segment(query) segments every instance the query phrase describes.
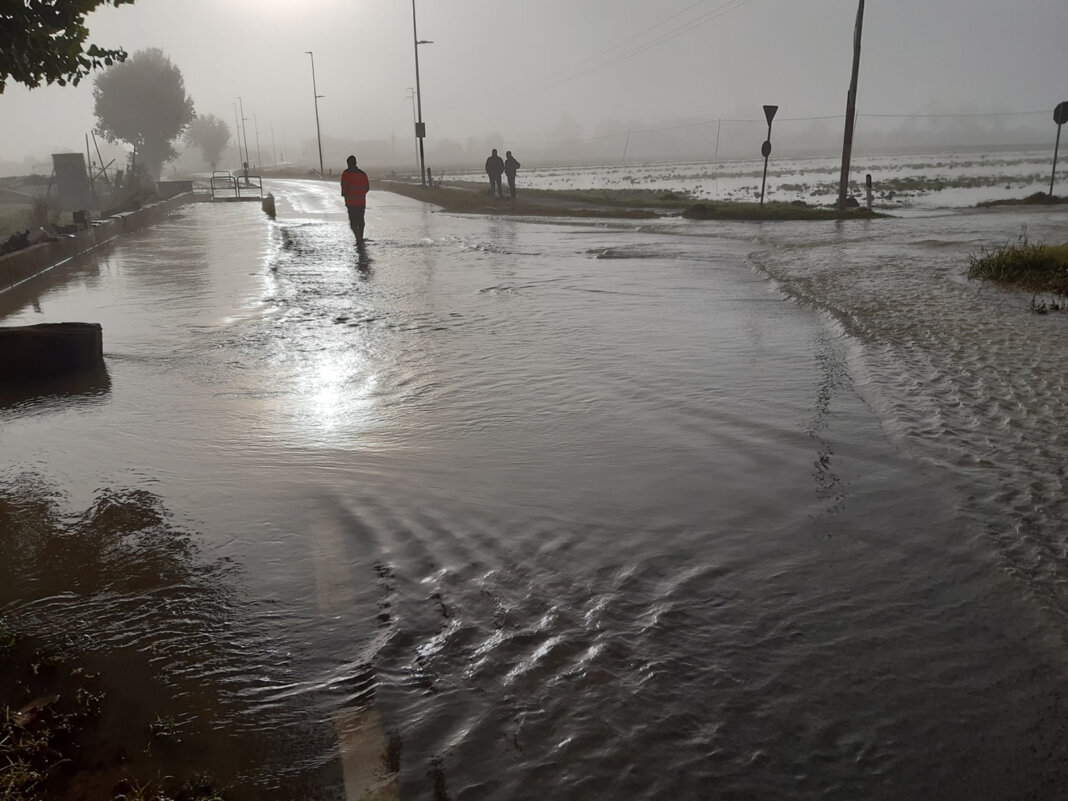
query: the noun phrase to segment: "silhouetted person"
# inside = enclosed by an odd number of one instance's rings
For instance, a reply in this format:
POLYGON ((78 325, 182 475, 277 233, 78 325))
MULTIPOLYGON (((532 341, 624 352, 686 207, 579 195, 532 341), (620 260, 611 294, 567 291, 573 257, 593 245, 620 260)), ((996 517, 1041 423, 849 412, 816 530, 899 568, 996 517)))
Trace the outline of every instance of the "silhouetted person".
POLYGON ((514 200, 516 197, 516 174, 521 165, 513 156, 511 151, 506 151, 506 158, 504 162, 504 170, 508 181, 510 198, 514 200))
POLYGON ((348 168, 342 173, 341 182, 341 191, 345 201, 351 228, 356 238, 357 246, 362 246, 364 241, 365 212, 366 208, 366 196, 369 189, 369 182, 367 174, 357 167, 357 158, 351 154, 347 159, 348 168))
POLYGON ((502 175, 505 169, 505 164, 498 154, 497 150, 493 148, 491 156, 486 160, 486 172, 489 177, 490 183, 490 196, 495 194, 498 198, 503 199, 502 175))

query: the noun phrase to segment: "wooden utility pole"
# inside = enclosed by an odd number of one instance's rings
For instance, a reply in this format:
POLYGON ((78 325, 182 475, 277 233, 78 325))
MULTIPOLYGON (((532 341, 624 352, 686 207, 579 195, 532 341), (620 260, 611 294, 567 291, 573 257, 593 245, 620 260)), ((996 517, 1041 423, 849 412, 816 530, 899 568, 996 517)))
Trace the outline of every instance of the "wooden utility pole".
POLYGON ((842 166, 841 171, 838 204, 839 210, 845 210, 848 191, 849 171, 856 113, 856 98, 859 70, 865 0, 859 0, 854 37, 854 50, 851 80, 848 92, 845 125, 842 166))

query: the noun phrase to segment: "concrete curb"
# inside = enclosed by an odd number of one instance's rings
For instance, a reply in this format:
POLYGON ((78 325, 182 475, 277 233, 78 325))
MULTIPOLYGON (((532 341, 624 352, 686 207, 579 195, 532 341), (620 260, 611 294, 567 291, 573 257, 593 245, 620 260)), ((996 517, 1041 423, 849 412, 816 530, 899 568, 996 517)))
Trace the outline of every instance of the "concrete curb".
POLYGON ((162 219, 180 206, 195 200, 194 192, 186 192, 146 206, 136 211, 119 213, 93 224, 90 228, 54 242, 46 242, 12 253, 0 256, 0 294, 77 256, 101 245, 122 234, 142 229, 162 219))

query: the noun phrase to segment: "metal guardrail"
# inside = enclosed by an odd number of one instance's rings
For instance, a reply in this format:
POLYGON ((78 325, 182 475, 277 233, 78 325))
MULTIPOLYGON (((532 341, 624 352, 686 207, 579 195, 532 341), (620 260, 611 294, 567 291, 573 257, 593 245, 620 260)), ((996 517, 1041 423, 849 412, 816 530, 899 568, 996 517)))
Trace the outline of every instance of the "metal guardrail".
POLYGON ((262 177, 253 175, 241 175, 235 176, 231 172, 223 170, 217 170, 212 173, 210 181, 211 194, 212 200, 259 199, 263 197, 262 177), (220 193, 231 193, 221 198, 220 193))

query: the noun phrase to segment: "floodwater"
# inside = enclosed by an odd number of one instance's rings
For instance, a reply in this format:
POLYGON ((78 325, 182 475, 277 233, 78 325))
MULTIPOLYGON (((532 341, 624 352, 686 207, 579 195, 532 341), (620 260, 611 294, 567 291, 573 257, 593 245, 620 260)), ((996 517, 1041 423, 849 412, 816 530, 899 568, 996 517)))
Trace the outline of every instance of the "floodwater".
MULTIPOLYGON (((873 204, 881 210, 967 208, 983 202, 1025 197, 1038 192, 1049 193, 1054 155, 1053 141, 1048 150, 915 154, 853 155, 850 192, 861 204, 865 203, 865 176, 872 176, 873 204)), ((657 163, 622 163, 525 168, 519 172, 519 186, 557 190, 619 190, 640 189, 687 194, 696 200, 751 202, 760 196, 764 166, 763 158, 657 163)), ((764 195, 770 201, 832 205, 837 199, 841 166, 841 157, 784 157, 770 156, 764 195)), ((476 170, 457 176, 466 180, 486 181, 484 172, 476 170)), ((1054 188, 1055 194, 1063 193, 1063 170, 1054 188)))
POLYGON ((372 193, 366 254, 356 252, 332 184, 275 182, 279 219, 269 222, 254 204, 198 205, 0 297, 3 325, 78 320, 103 323, 108 380, 0 406, 0 520, 33 519, 5 549, 0 612, 123 677, 108 689, 134 712, 158 714, 183 736, 136 762, 210 770, 233 799, 396 797, 416 799, 1011 799, 1060 797, 1068 786, 1068 599, 1064 350, 1068 317, 1030 314, 1028 299, 963 279, 968 253, 1027 234, 1032 241, 1061 241, 1066 210, 1001 211, 838 223, 722 224, 673 220, 598 224, 450 216, 396 195, 372 193))

